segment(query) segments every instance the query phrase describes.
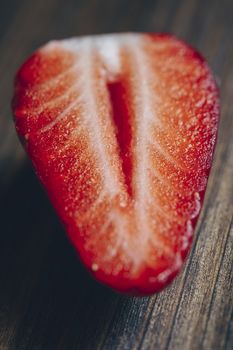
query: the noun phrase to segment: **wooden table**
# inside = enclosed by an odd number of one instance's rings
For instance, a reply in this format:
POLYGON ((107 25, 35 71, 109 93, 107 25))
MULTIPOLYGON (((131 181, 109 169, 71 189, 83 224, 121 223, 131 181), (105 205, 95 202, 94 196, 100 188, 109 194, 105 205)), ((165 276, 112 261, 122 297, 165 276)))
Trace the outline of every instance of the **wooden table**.
POLYGON ((0 239, 0 349, 24 350, 131 349, 169 349, 173 350, 194 349, 233 349, 233 275, 232 271, 233 243, 232 213, 233 209, 233 1, 221 0, 189 0, 130 1, 122 0, 109 1, 93 0, 43 0, 33 1, 1 0, 0 13, 0 213, 1 220, 0 239), (17 68, 34 49, 52 38, 60 38, 84 34, 110 32, 115 31, 166 31, 174 33, 199 49, 207 58, 216 75, 221 91, 222 115, 217 148, 204 208, 199 221, 192 250, 184 270, 171 286, 159 294, 149 298, 131 298, 115 294, 92 280, 80 265, 75 254, 54 212, 36 178, 15 134, 10 108, 13 76, 17 68))

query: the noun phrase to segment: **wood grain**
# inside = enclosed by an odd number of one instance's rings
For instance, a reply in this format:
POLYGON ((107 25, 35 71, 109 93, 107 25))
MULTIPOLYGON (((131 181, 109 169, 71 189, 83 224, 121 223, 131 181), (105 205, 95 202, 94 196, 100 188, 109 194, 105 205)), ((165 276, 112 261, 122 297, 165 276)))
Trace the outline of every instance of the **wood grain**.
POLYGON ((232 221, 233 211, 233 59, 233 2, 229 0, 160 0, 114 1, 92 0, 47 0, 33 1, 1 0, 0 26, 0 196, 1 229, 0 234, 0 350, 15 350, 138 349, 180 350, 187 349, 233 349, 233 225, 232 221), (183 271, 173 284, 159 294, 149 298, 130 298, 116 294, 93 281, 82 268, 57 218, 36 178, 15 134, 10 109, 13 77, 17 68, 34 49, 51 39, 86 34, 117 31, 164 31, 174 33, 196 47, 207 57, 220 85, 222 111, 221 122, 213 169, 210 178, 205 203, 197 228, 192 250, 183 271))

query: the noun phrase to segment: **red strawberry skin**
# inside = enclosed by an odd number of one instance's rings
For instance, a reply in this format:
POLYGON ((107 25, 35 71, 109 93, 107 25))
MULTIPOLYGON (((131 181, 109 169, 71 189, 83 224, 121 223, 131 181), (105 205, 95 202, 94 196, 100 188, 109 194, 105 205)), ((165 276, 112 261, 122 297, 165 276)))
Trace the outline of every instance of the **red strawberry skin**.
POLYGON ((96 279, 118 291, 140 295, 150 294, 161 290, 177 275, 190 248, 195 226, 203 200, 215 146, 219 113, 218 92, 212 75, 204 59, 194 50, 173 36, 160 34, 134 34, 128 33, 78 38, 51 42, 37 51, 22 66, 16 76, 13 109, 17 131, 41 181, 45 187, 52 202, 81 260, 96 279))

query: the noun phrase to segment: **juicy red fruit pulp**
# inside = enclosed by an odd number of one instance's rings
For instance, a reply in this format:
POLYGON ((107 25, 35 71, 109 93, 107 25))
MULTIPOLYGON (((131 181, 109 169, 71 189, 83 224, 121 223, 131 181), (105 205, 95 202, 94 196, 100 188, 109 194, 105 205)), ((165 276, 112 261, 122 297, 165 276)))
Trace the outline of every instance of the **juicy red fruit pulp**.
POLYGON ((126 187, 130 197, 132 194, 132 188, 131 184, 132 172, 132 157, 130 144, 132 135, 130 115, 130 110, 128 104, 127 88, 124 84, 124 81, 120 80, 118 81, 109 83, 107 86, 108 90, 109 90, 110 102, 112 106, 112 118, 115 125, 115 129, 116 137, 119 147, 119 155, 122 162, 122 173, 124 174, 126 187))
POLYGON ((17 74, 13 106, 16 128, 34 165, 35 169, 62 221, 72 242, 84 264, 98 280, 117 290, 129 293, 146 294, 159 291, 171 281, 181 268, 190 246, 195 226, 200 210, 211 165, 216 136, 219 113, 218 95, 213 77, 205 61, 192 49, 171 35, 115 34, 71 39, 50 43, 38 50, 21 68, 17 74))

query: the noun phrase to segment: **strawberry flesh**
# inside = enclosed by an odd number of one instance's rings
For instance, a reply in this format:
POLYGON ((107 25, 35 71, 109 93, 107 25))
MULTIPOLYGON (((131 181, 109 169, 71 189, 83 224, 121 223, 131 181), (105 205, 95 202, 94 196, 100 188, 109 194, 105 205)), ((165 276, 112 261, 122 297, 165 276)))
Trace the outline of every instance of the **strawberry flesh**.
POLYGON ((128 105, 127 89, 123 81, 115 81, 117 82, 108 83, 107 87, 109 92, 111 107, 112 105, 112 114, 113 122, 115 126, 116 130, 115 131, 117 142, 119 146, 119 155, 122 162, 122 171, 125 177, 125 182, 127 191, 131 197, 132 195, 132 188, 131 184, 132 172, 132 158, 130 145, 132 137, 131 123, 130 114, 130 108, 128 105))
POLYGON ((51 42, 37 51, 23 65, 16 76, 13 109, 17 131, 41 181, 66 228, 68 234, 83 263, 98 280, 116 290, 133 294, 150 294, 161 290, 177 275, 190 248, 194 230, 203 200, 215 146, 219 113, 218 92, 212 75, 204 59, 194 50, 173 36, 157 34, 116 34, 79 38, 51 42))

